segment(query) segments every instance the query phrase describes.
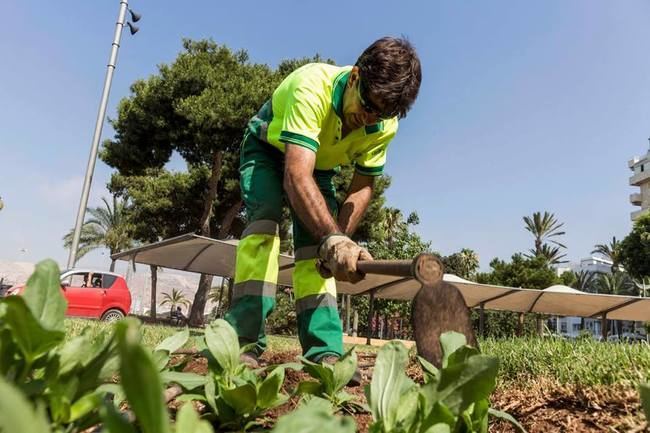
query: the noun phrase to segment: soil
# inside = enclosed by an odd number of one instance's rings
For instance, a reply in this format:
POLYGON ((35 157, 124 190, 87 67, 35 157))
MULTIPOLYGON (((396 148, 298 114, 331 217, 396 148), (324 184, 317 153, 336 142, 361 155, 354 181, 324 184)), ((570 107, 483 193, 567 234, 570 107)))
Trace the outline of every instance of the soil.
MULTIPOLYGON (((562 385, 550 379, 545 379, 523 384, 500 384, 490 398, 492 408, 507 412, 520 422, 529 433, 569 432, 573 433, 594 432, 624 432, 629 433, 650 432, 641 411, 638 390, 630 386, 592 387, 583 387, 562 385)), ((370 381, 375 354, 359 352, 359 363, 363 379, 362 387, 347 388, 346 392, 355 395, 360 403, 366 404, 364 388, 370 381)), ((296 361, 299 352, 288 351, 283 353, 265 354, 261 359, 262 366, 296 361)), ((290 394, 300 382, 311 378, 301 371, 287 370, 284 391, 290 394)), ((280 416, 294 409, 298 403, 298 399, 294 396, 289 402, 267 414, 270 425, 280 416)), ((354 417, 356 421, 358 432, 366 433, 372 420, 370 413, 345 413, 354 417)), ((184 370, 203 374, 207 373, 207 361, 200 357, 194 357, 186 366, 184 370)), ((510 424, 500 421, 491 421, 489 432, 516 432, 510 424)), ((407 375, 417 382, 422 382, 422 374, 419 366, 412 362, 407 369, 407 375)))

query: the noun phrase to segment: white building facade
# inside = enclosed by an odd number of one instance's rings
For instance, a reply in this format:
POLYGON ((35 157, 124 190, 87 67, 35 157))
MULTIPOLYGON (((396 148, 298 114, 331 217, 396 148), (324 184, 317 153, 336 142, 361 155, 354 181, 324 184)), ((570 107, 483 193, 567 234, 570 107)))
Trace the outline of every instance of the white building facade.
POLYGON ((650 211, 650 149, 644 156, 638 157, 638 156, 628 161, 628 166, 633 173, 629 180, 629 184, 632 186, 639 187, 639 191, 630 194, 630 201, 632 205, 641 207, 631 213, 631 220, 634 221, 641 215, 650 211))

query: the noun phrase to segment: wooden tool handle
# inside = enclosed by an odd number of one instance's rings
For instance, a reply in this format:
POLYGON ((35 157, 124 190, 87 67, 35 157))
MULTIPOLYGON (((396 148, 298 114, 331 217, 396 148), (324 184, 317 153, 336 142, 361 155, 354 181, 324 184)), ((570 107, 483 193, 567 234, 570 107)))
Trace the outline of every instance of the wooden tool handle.
POLYGON ((425 286, 433 286, 441 281, 444 273, 444 267, 441 261, 435 255, 423 253, 412 260, 383 260, 361 261, 357 263, 357 268, 362 272, 368 274, 376 274, 397 276, 412 277, 416 279, 425 286))

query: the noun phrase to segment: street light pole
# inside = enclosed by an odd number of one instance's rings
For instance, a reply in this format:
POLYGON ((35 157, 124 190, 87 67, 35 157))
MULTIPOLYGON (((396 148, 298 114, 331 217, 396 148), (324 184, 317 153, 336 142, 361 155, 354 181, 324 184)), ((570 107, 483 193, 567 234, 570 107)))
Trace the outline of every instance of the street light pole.
POLYGON ((80 239, 81 229, 85 216, 90 188, 94 171, 98 150, 100 140, 114 71, 121 39, 122 31, 124 27, 126 14, 128 7, 128 0, 120 0, 120 7, 117 21, 108 65, 99 109, 92 141, 91 151, 89 157, 75 226, 73 238, 67 265, 68 270, 73 268, 76 262, 77 251, 80 239))

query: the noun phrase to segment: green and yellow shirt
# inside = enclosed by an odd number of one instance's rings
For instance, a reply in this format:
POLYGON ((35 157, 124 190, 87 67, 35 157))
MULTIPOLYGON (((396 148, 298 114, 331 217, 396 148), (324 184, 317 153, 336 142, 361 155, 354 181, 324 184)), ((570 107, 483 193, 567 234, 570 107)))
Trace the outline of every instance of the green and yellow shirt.
POLYGON ((363 175, 376 176, 382 174, 388 145, 397 132, 398 122, 396 117, 352 131, 342 139, 342 119, 343 95, 352 66, 339 67, 327 64, 314 63, 303 66, 287 76, 274 92, 271 100, 267 101, 249 123, 248 128, 253 135, 284 152, 286 142, 308 148, 316 153, 315 169, 328 170, 351 163, 355 163, 356 171, 363 175))

